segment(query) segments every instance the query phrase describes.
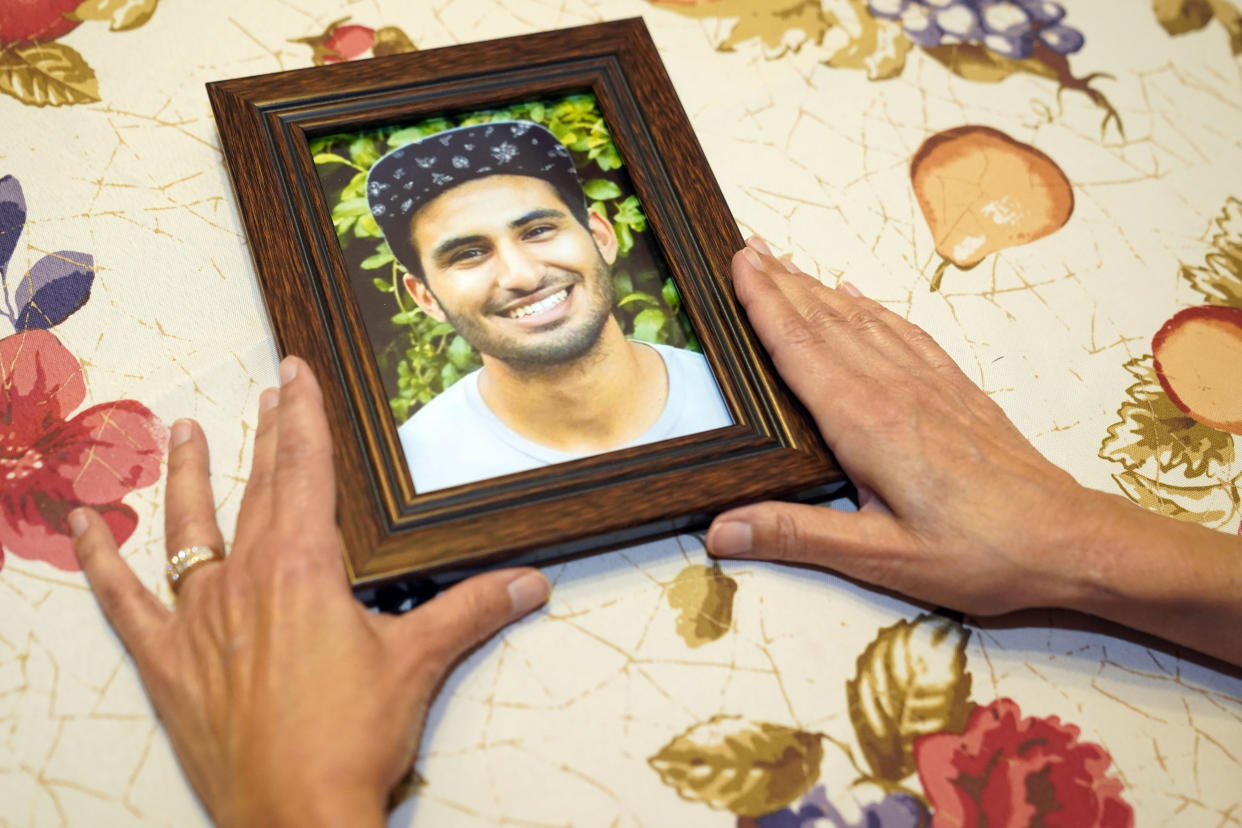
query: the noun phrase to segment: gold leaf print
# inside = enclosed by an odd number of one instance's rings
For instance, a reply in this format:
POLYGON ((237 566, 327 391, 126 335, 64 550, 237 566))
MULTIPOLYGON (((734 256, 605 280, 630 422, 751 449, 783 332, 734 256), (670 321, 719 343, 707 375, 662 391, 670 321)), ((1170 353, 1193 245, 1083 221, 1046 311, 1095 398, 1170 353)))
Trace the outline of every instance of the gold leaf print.
POLYGON ((1129 499, 1148 510, 1183 521, 1200 523, 1209 528, 1217 528, 1229 522, 1236 515, 1239 505, 1239 493, 1236 485, 1210 485, 1193 487, 1177 486, 1149 478, 1136 472, 1128 470, 1112 476, 1129 499))
POLYGON ((393 26, 385 26, 375 30, 375 40, 371 50, 376 57, 417 51, 417 47, 413 42, 400 28, 393 26))
POLYGON ((1233 441, 1227 433, 1200 423, 1185 414, 1166 397, 1139 404, 1127 402, 1118 410, 1122 420, 1109 427, 1107 436, 1101 444, 1100 458, 1120 463, 1130 470, 1139 469, 1150 459, 1154 459, 1158 470, 1167 473, 1182 467, 1184 476, 1189 479, 1216 475, 1231 465, 1234 459, 1233 441))
POLYGON ((1208 0, 1217 18, 1225 27, 1229 33, 1231 52, 1235 55, 1242 54, 1242 12, 1232 3, 1227 0, 1208 0))
POLYGON ((806 38, 793 49, 800 48, 803 42, 820 42, 832 24, 821 11, 820 0, 721 0, 699 3, 682 0, 651 0, 656 6, 691 17, 737 18, 737 22, 727 39, 715 46, 718 51, 733 51, 739 44, 758 37, 766 47, 777 52, 769 57, 776 57, 787 51, 786 38, 791 32, 801 32, 806 38))
POLYGON ((1215 223, 1220 231, 1211 241, 1212 249, 1205 257, 1205 267, 1182 265, 1181 276, 1211 304, 1242 308, 1242 201, 1230 196, 1215 223))
POLYGON ((737 589, 737 582, 724 574, 717 563, 710 566, 692 565, 685 568, 678 574, 668 589, 667 596, 672 608, 680 611, 676 626, 677 632, 690 647, 697 647, 718 639, 727 633, 731 627, 733 599, 737 589))
POLYGON ((998 82, 1016 73, 1028 73, 1058 80, 1058 72, 1044 62, 1034 58, 1015 59, 1005 57, 976 45, 967 44, 927 47, 925 52, 955 74, 967 80, 978 82, 998 82))
POLYGON ((849 41, 832 55, 826 62, 830 67, 865 69, 869 80, 880 80, 899 76, 904 68, 907 54, 913 46, 899 22, 877 18, 872 15, 866 3, 861 0, 831 0, 828 4, 829 19, 838 25, 848 35, 849 41))
POLYGON ((147 22, 155 11, 158 0, 85 0, 67 17, 83 21, 108 21, 110 31, 124 31, 138 28, 147 22))
POLYGON ((1158 21, 1170 35, 1179 35, 1205 28, 1215 17, 1229 32, 1231 50, 1234 55, 1242 54, 1242 15, 1237 6, 1228 0, 1153 0, 1152 6, 1158 21))
POLYGON ((39 106, 57 106, 100 101, 97 80, 94 72, 81 55, 70 47, 56 41, 9 48, 0 51, 0 91, 10 95, 23 103, 39 106))
POLYGON ((1213 11, 1211 5, 1207 0, 1153 0, 1152 5, 1156 17, 1161 26, 1171 35, 1177 35, 1203 28, 1213 19, 1213 11))
POLYGON ((971 677, 966 670, 965 646, 970 633, 958 623, 939 616, 923 614, 912 622, 904 621, 880 630, 875 640, 858 656, 856 676, 846 684, 849 711, 862 752, 876 777, 898 782, 915 770, 913 743, 918 736, 944 731, 962 732, 973 706, 969 701, 971 677))
POLYGON ((675 738, 648 760, 664 782, 677 790, 683 798, 732 812, 740 817, 756 817, 784 807, 808 791, 818 778, 823 752, 820 736, 780 725, 748 721, 732 716, 717 716, 691 728, 675 738))

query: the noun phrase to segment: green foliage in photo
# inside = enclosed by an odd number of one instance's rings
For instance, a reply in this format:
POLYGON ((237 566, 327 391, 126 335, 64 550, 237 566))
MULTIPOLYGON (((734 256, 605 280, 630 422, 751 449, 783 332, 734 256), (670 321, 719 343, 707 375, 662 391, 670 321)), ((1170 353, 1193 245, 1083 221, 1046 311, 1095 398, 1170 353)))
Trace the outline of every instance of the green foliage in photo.
POLYGON ((674 286, 652 255, 654 244, 635 244, 649 232, 645 215, 636 197, 631 194, 621 158, 593 95, 579 93, 554 100, 524 102, 510 106, 430 118, 413 125, 393 126, 356 133, 315 137, 309 146, 331 210, 331 219, 351 271, 372 273, 373 296, 359 297, 396 421, 401 423, 422 406, 481 364, 477 353, 449 325, 426 316, 407 294, 401 282, 406 271, 395 259, 369 209, 365 192, 367 172, 386 152, 448 129, 494 121, 527 120, 544 126, 569 148, 579 171, 590 210, 610 221, 619 241, 618 258, 611 269, 618 302, 613 311, 627 336, 633 339, 700 350, 674 286))

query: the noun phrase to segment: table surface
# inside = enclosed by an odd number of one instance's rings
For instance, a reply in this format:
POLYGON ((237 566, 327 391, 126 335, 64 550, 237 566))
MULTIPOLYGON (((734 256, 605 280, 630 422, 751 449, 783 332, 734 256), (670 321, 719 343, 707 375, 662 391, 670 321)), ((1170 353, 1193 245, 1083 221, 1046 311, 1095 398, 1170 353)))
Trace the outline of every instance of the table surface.
MULTIPOLYGON (((1162 389, 1152 365, 1153 335, 1181 309, 1205 305, 1242 308, 1242 62, 1242 30, 1230 2, 1193 5, 1096 0, 1071 4, 1067 19, 1087 40, 1068 60, 981 60, 951 68, 854 0, 435 0, 425 3, 333 0, 86 3, 79 26, 61 18, 77 1, 27 0, 43 44, 15 43, 13 10, 0 12, 0 257, 8 255, 0 350, 10 377, 37 357, 77 392, 58 396, 62 419, 87 423, 107 410, 121 435, 91 431, 97 466, 83 467, 72 491, 39 468, 9 464, 0 488, 0 823, 7 825, 190 825, 205 822, 119 644, 105 624, 52 518, 67 496, 105 504, 134 532, 122 551, 142 580, 165 596, 160 472, 167 424, 184 415, 199 419, 213 443, 213 483, 222 525, 231 527, 245 479, 259 391, 276 383, 277 354, 203 85, 213 80, 309 66, 334 46, 354 60, 370 57, 375 37, 421 49, 638 15, 645 19, 742 233, 760 233, 829 285, 844 278, 931 332, 1041 450, 1085 483, 1229 533, 1240 531, 1238 437, 1212 425, 1212 413, 1183 412, 1162 389), (911 182, 910 159, 933 133, 982 124, 1037 150, 1072 183, 1073 213, 1064 226, 1028 244, 1006 236, 975 268, 948 267, 938 291, 928 290, 941 258, 911 182), (31 289, 42 290, 49 334, 29 335, 31 289), (334 39, 331 24, 343 17, 359 28, 334 39)), ((1060 803, 1079 825, 1093 820, 1045 768, 1060 768, 1143 825, 1242 826, 1242 678, 1177 648, 1069 613, 1042 611, 1004 619, 950 619, 828 575, 751 563, 710 564, 697 537, 682 536, 548 568, 555 589, 547 607, 474 653, 450 678, 432 710, 417 767, 422 789, 393 814, 395 825, 726 825, 781 809, 853 819, 868 807, 889 827, 930 804, 942 816, 953 810, 948 760, 892 748, 915 730, 961 730, 958 768, 994 755, 1044 811, 1060 803), (903 699, 925 704, 922 719, 900 721, 903 699)), ((1224 350, 1200 354, 1204 375, 1239 376, 1224 350)), ((6 380, 0 403, 19 411, 23 385, 6 380)))

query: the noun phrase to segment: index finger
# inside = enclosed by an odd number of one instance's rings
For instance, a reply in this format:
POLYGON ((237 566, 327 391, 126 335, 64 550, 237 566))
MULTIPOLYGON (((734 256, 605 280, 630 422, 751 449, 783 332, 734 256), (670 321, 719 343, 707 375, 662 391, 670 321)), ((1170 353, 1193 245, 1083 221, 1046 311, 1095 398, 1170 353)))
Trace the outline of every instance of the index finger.
POLYGON ((74 537, 74 549, 103 614, 140 667, 153 655, 148 641, 169 617, 170 612, 151 591, 145 587, 119 553, 111 529, 102 517, 92 509, 80 508, 71 513, 68 518, 74 537))
MULTIPOLYGON (((798 397, 814 411, 818 404, 830 404, 841 381, 841 360, 825 358, 826 341, 822 330, 803 308, 798 307, 753 250, 746 248, 734 255, 732 271, 736 293, 765 349, 771 357, 778 371, 798 397)), ((857 349, 857 343, 844 338, 831 344, 834 350, 857 349)), ((781 279, 812 279, 808 275, 792 273, 781 268, 781 279)))
POLYGON ((273 475, 273 517, 277 524, 311 537, 322 531, 335 538, 335 483, 332 440, 324 410, 321 390, 309 366, 300 358, 289 356, 280 365, 281 389, 277 417, 275 464, 273 475), (307 534, 308 525, 313 531, 307 534))

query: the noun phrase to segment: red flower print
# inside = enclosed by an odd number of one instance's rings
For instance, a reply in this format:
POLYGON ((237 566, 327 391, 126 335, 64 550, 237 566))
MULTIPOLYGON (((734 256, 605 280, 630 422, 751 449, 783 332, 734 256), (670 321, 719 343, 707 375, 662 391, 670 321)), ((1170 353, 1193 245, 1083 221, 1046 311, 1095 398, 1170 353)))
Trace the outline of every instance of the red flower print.
POLYGON ((65 17, 79 6, 82 0, 5 0, 0 6, 0 46, 29 42, 45 42, 57 39, 79 25, 81 21, 65 17))
POLYGON ((1057 717, 1023 719, 1016 703, 1006 698, 974 709, 963 734, 939 733, 919 738, 914 747, 919 776, 933 809, 933 828, 1130 828, 1134 821, 1132 808, 1121 798, 1122 784, 1118 779, 1106 775, 1112 759, 1100 745, 1078 741, 1078 727, 1060 723, 1057 717))
POLYGON ((343 25, 336 28, 323 44, 326 53, 323 59, 325 63, 339 62, 356 58, 362 55, 372 48, 375 41, 375 31, 370 27, 359 25, 343 25))
POLYGON ((0 548, 24 558, 43 560, 67 572, 80 569, 69 536, 67 513, 82 504, 96 508, 110 527, 119 544, 129 537, 137 525, 137 515, 120 500, 132 490, 149 486, 158 479, 168 431, 146 407, 135 401, 123 400, 97 405, 66 419, 85 399, 85 383, 79 361, 48 331, 31 329, 0 340, 0 548))

